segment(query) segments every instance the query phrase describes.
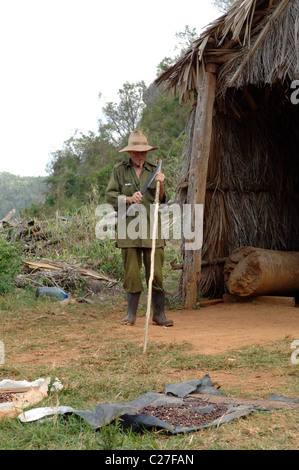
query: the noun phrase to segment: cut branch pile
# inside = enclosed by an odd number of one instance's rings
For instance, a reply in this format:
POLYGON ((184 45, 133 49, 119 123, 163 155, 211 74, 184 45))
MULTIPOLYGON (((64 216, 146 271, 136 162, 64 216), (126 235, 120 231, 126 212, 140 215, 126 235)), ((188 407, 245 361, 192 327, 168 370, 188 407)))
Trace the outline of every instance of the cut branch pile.
POLYGON ((8 221, 9 213, 1 222, 0 228, 4 236, 11 242, 17 242, 21 245, 22 251, 27 252, 40 254, 42 252, 46 249, 52 247, 63 240, 61 237, 54 237, 52 233, 46 228, 45 224, 43 224, 34 220, 24 221, 15 220, 11 222, 8 221))
POLYGON ((103 259, 94 254, 90 245, 95 243, 95 224, 96 220, 94 214, 87 210, 79 213, 69 217, 57 216, 53 219, 33 220, 26 221, 17 219, 10 221, 10 212, 2 221, 1 237, 6 238, 9 242, 16 243, 23 254, 23 271, 15 280, 16 286, 21 288, 26 286, 37 287, 42 285, 52 287, 59 287, 69 293, 76 291, 87 293, 101 293, 103 281, 108 288, 116 284, 118 280, 109 277, 99 270, 103 259), (37 261, 31 259, 33 255, 37 261))
POLYGON ((117 282, 116 281, 102 274, 87 268, 81 265, 74 265, 64 262, 55 262, 44 258, 41 262, 31 261, 23 261, 23 265, 25 273, 18 275, 15 282, 17 287, 24 287, 28 284, 32 286, 40 286, 41 282, 49 286, 53 286, 62 288, 67 292, 71 292, 77 289, 79 285, 81 289, 94 293, 98 289, 99 291, 99 282, 107 282, 109 287, 117 282))

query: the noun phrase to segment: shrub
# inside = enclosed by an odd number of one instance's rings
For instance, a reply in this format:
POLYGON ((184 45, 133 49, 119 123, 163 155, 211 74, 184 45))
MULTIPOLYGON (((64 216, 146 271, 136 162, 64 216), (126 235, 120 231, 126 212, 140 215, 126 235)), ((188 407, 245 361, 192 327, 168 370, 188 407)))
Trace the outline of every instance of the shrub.
POLYGON ((14 280, 20 268, 22 263, 20 254, 17 247, 12 243, 7 241, 0 238, 0 296, 11 291, 14 289, 14 280))

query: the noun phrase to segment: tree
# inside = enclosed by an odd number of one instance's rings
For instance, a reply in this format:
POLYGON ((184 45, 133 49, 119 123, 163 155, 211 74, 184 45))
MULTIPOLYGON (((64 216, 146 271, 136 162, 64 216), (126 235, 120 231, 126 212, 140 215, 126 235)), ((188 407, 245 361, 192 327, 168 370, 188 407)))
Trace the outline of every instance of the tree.
POLYGON ((156 101, 152 106, 145 109, 139 127, 143 129, 151 145, 159 147, 154 153, 156 159, 160 157, 163 161, 163 168, 167 177, 167 194, 172 199, 175 195, 175 190, 181 176, 181 172, 184 160, 183 156, 186 136, 185 129, 191 109, 191 105, 181 104, 178 97, 174 97, 162 91, 158 95, 156 101))
POLYGON ((174 51, 178 51, 180 52, 173 57, 166 57, 158 64, 157 69, 157 76, 159 76, 178 60, 181 55, 189 48, 191 44, 199 35, 194 27, 191 31, 190 26, 186 25, 184 31, 175 33, 175 36, 178 41, 174 48, 174 51))
POLYGON ((171 66, 173 65, 175 61, 174 58, 168 57, 166 57, 158 64, 157 69, 157 77, 158 77, 163 73, 171 66))
POLYGON ((184 31, 176 33, 175 36, 179 41, 175 48, 175 50, 180 50, 180 55, 184 53, 185 50, 189 48, 192 42, 199 36, 195 28, 191 30, 189 26, 187 24, 184 31))
POLYGON ((80 134, 76 134, 65 142, 63 148, 52 153, 52 159, 47 168, 49 176, 46 180, 48 187, 46 205, 50 208, 54 208, 66 210, 74 210, 81 205, 89 202, 93 198, 96 190, 99 200, 104 198, 105 190, 108 183, 112 167, 119 157, 115 148, 99 135, 89 132, 88 135, 80 134))
POLYGON ((102 136, 108 138, 111 144, 119 146, 125 143, 129 134, 136 128, 141 117, 145 105, 143 101, 143 94, 146 88, 145 81, 139 81, 135 83, 124 82, 123 88, 119 89, 118 94, 120 100, 119 103, 108 102, 102 109, 103 113, 106 118, 107 122, 106 124, 99 120, 99 130, 102 136))
POLYGON ((213 6, 214 6, 220 11, 224 13, 225 12, 234 4, 236 0, 213 0, 212 2, 213 6))

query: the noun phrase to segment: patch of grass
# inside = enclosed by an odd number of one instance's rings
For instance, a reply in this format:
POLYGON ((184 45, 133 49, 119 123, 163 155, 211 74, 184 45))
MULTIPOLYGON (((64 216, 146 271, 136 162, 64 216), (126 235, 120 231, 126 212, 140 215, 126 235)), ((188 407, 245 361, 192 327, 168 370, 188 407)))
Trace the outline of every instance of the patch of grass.
MULTIPOLYGON (((6 361, 0 368, 0 379, 31 380, 47 376, 60 379, 64 387, 59 393, 53 392, 34 407, 66 405, 78 409, 92 410, 97 404, 131 400, 149 391, 163 392, 167 383, 201 378, 207 373, 233 374, 241 383, 219 389, 228 396, 249 396, 246 385, 252 374, 260 375, 267 373, 280 378, 270 392, 298 398, 298 367, 290 362, 290 337, 262 346, 253 346, 241 348, 217 355, 190 354, 190 345, 186 343, 156 343, 149 340, 147 354, 142 356, 142 349, 134 339, 117 333, 114 314, 119 311, 125 299, 122 293, 101 297, 97 305, 81 304, 69 304, 64 306, 50 299, 36 299, 32 290, 17 290, 15 294, 6 294, 5 299, 6 308, 0 312, 1 325, 0 338, 5 343, 6 361)), ((121 429, 117 421, 96 432, 84 421, 73 415, 48 418, 42 421, 23 424, 17 418, 0 421, 0 449, 57 449, 98 450, 111 449, 134 450, 263 449, 295 449, 298 420, 298 411, 279 410, 271 413, 258 412, 251 416, 223 425, 216 429, 212 428, 184 435, 171 436, 164 432, 147 432, 135 434, 121 429)), ((255 398, 268 398, 268 388, 255 391, 255 398)))

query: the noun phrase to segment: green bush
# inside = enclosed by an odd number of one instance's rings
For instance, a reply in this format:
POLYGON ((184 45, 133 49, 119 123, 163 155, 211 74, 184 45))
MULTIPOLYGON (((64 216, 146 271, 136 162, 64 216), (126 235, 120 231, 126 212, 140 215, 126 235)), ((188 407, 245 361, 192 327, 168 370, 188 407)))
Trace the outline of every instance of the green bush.
POLYGON ((14 280, 19 271, 22 262, 20 254, 17 248, 14 244, 0 238, 0 295, 2 295, 12 291, 14 288, 14 280))
POLYGON ((99 261, 100 270, 107 276, 112 276, 118 279, 121 279, 123 275, 123 263, 121 255, 121 251, 115 245, 115 241, 112 239, 106 238, 108 239, 102 240, 95 239, 91 241, 88 246, 86 251, 87 257, 89 261, 99 261))

